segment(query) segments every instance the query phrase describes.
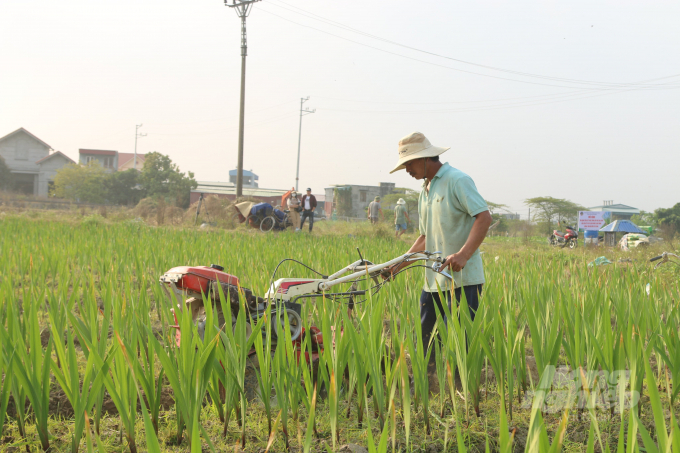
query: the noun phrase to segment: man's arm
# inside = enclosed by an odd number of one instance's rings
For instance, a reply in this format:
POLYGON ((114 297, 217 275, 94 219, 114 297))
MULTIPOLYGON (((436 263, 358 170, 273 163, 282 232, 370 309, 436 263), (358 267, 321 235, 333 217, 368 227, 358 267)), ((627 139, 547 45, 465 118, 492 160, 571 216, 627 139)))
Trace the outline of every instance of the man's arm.
POLYGON ((467 262, 475 251, 479 248, 485 237, 492 222, 492 218, 489 211, 485 211, 475 216, 475 220, 469 235, 465 244, 458 252, 448 256, 442 265, 442 270, 449 266, 452 272, 458 272, 463 269, 467 262))
POLYGON ((409 250, 408 249, 407 253, 417 252, 420 252, 425 250, 426 240, 426 236, 424 235, 420 235, 416 240, 409 250))
MULTIPOLYGON (((383 271, 382 276, 385 279, 389 279, 393 275, 397 273, 402 269, 413 263, 411 262, 401 262, 403 263, 396 264, 388 268, 383 271)), ((426 235, 420 235, 411 247, 406 253, 420 252, 425 250, 426 240, 426 235)))

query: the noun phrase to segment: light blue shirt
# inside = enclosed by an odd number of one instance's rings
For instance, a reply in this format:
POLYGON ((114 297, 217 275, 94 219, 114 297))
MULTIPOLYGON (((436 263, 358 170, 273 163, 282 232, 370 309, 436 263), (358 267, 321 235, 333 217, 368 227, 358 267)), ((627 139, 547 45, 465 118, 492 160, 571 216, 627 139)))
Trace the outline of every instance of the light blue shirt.
MULTIPOLYGON (((432 252, 441 251, 443 257, 459 252, 466 242, 475 220, 474 216, 489 210, 485 200, 479 193, 471 177, 459 170, 452 167, 445 162, 430 183, 429 194, 424 183, 418 202, 420 234, 426 237, 426 250, 432 252)), ((481 284, 485 282, 482 259, 479 250, 475 250, 462 271, 453 273, 455 287, 481 284)), ((430 292, 437 292, 437 282, 442 291, 451 290, 449 278, 430 270, 426 270, 424 290, 430 292)))

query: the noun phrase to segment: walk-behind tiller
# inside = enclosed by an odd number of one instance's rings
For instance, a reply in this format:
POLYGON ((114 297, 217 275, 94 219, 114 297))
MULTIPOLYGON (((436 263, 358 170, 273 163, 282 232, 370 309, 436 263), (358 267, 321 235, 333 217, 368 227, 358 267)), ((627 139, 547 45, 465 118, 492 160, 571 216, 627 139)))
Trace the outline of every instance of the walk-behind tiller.
MULTIPOLYGON (((441 270, 441 252, 424 251, 405 254, 382 264, 377 264, 361 259, 328 276, 324 275, 293 259, 286 259, 280 262, 272 276, 270 288, 263 298, 254 296, 251 290, 240 286, 238 278, 225 272, 223 267, 218 265, 192 267, 188 266, 174 267, 159 278, 179 309, 188 308, 202 338, 205 329, 206 317, 203 295, 213 303, 214 311, 220 327, 224 327, 227 319, 221 309, 220 298, 220 287, 231 308, 231 323, 233 328, 241 306, 239 296, 245 299, 245 306, 248 311, 247 335, 252 332, 252 328, 266 312, 267 304, 271 304, 271 317, 274 321, 272 332, 273 343, 284 335, 284 329, 288 327, 292 341, 300 345, 306 334, 302 320, 301 301, 323 297, 346 305, 350 308, 365 301, 368 293, 376 294, 391 278, 384 280, 380 278, 391 266, 405 262, 425 261, 433 264, 416 266, 426 268, 432 272, 439 272, 451 279, 449 274, 441 270), (285 261, 293 261, 318 274, 321 278, 284 278, 274 281, 278 269, 285 261), (332 292, 331 288, 344 284, 349 285, 344 292, 332 292), (289 322, 286 327, 284 312, 289 322)), ((311 358, 305 353, 307 361, 313 361, 323 349, 323 339, 319 329, 312 326, 309 333, 314 353, 311 358)), ((179 346, 181 333, 177 324, 176 341, 179 346)))

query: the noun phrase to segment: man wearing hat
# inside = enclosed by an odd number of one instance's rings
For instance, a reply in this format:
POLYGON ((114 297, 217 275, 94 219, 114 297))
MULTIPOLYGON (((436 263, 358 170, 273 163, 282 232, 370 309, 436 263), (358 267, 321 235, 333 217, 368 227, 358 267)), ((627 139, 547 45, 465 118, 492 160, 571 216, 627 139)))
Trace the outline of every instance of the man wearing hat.
POLYGON ((314 218, 314 211, 317 205, 317 201, 315 197, 311 192, 311 188, 306 188, 306 194, 302 196, 301 203, 303 211, 300 226, 301 230, 306 219, 309 218, 309 232, 311 232, 313 228, 314 218))
MULTIPOLYGON (((438 286, 450 305, 452 290, 459 303, 463 290, 473 319, 478 307, 479 296, 485 281, 482 259, 478 249, 485 237, 492 219, 485 200, 479 193, 471 177, 446 163, 439 162, 439 155, 450 149, 433 146, 422 133, 416 132, 403 138, 399 143, 399 159, 397 165, 390 173, 405 169, 409 175, 418 180, 424 180, 418 203, 420 235, 408 252, 431 251, 441 251, 444 258, 442 269, 449 268, 454 278, 454 288, 448 278, 431 270, 425 270, 425 282, 420 298, 421 320, 423 345, 429 344, 431 333, 436 323, 437 313, 435 303, 440 313, 445 313, 438 292, 438 286)), ((403 263, 394 267, 389 271, 394 274, 411 263, 403 263)))
POLYGON ((380 197, 376 196, 372 202, 368 206, 368 217, 371 223, 374 224, 378 223, 379 218, 383 218, 383 213, 381 208, 380 197))
POLYGON ((406 230, 410 219, 406 210, 405 206, 406 202, 402 197, 397 202, 397 204, 394 211, 395 215, 395 238, 399 238, 406 230))

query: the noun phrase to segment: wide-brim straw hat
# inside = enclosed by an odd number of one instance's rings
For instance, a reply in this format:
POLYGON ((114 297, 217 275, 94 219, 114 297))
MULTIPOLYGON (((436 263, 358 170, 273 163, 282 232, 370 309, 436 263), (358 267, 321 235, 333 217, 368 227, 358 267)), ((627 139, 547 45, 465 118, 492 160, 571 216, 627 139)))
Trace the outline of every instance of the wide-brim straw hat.
POLYGON ((406 204, 405 200, 402 198, 400 198, 397 202, 398 205, 402 205, 406 204))
POLYGON ((234 206, 244 217, 248 217, 255 203, 245 201, 247 202, 242 202, 234 205, 234 206))
POLYGON ((442 147, 433 146, 423 134, 419 132, 415 132, 401 139, 399 143, 399 159, 397 165, 390 173, 396 172, 405 168, 405 164, 410 161, 416 159, 438 156, 446 151, 451 147, 442 148, 442 147))

